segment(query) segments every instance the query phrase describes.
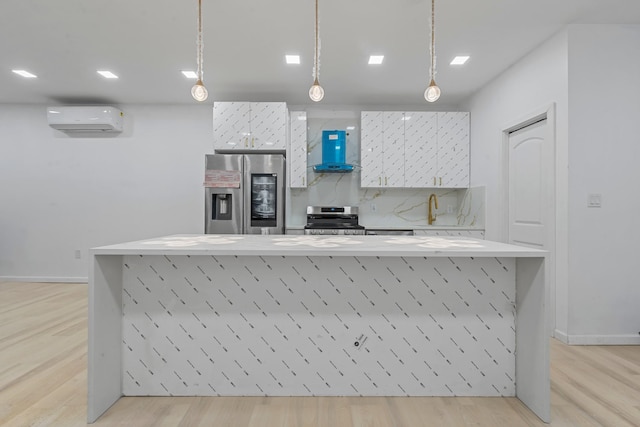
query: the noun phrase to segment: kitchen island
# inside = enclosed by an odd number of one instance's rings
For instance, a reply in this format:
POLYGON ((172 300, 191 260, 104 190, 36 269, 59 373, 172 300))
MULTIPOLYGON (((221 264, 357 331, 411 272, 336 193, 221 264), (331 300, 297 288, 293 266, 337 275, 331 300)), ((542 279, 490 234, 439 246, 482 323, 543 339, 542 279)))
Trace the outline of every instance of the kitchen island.
POLYGON ((122 396, 162 395, 235 396, 516 396, 545 422, 550 420, 550 401, 547 290, 544 278, 545 251, 470 238, 411 236, 342 236, 176 235, 91 249, 89 320, 88 422, 93 422, 122 396))

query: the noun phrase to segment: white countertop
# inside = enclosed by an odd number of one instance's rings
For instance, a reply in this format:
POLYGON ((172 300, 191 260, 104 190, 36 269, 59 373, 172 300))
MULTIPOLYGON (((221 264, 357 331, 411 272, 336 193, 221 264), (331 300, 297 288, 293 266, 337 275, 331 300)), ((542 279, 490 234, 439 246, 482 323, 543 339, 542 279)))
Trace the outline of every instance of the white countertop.
MULTIPOLYGON (((410 225, 401 227, 397 226, 371 225, 361 224, 360 225, 364 225, 365 229, 374 230, 481 230, 485 230, 484 226, 481 227, 477 226, 470 226, 448 225, 410 225)), ((305 225, 288 225, 284 228, 292 230, 301 230, 305 228, 305 225)))
POLYGON ((95 255, 231 255, 258 256, 387 256, 464 257, 545 257, 547 252, 530 248, 465 237, 395 236, 337 236, 285 235, 170 235, 151 239, 94 248, 90 250, 90 254, 95 255))

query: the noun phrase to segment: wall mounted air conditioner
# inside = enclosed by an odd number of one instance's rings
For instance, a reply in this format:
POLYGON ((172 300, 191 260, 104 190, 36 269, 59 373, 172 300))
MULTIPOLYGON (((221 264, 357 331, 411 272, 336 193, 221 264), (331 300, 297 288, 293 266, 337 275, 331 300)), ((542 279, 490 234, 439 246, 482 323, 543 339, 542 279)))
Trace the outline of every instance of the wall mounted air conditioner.
POLYGON ((57 107, 47 107, 47 115, 48 123, 52 128, 66 132, 83 132, 90 131, 113 132, 122 132, 123 128, 123 112, 116 108, 108 106, 57 106, 57 107))

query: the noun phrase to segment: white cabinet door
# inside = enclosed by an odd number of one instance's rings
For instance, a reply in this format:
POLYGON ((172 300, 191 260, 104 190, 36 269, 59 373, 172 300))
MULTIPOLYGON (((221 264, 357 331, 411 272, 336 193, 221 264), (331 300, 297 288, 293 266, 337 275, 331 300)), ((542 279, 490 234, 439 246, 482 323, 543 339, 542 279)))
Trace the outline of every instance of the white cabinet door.
POLYGON ((255 102, 214 102, 213 115, 213 127, 214 149, 221 150, 249 150, 253 149, 286 150, 286 103, 282 102, 259 103, 255 102))
POLYGON ((434 112, 404 112, 405 163, 405 187, 420 188, 433 187, 433 180, 437 173, 438 160, 437 149, 437 114, 434 112))
POLYGON ((306 112, 302 111, 292 111, 290 114, 290 129, 289 166, 289 184, 291 188, 303 188, 307 187, 307 119, 306 112))
POLYGON ((404 113, 400 112, 385 112, 383 118, 383 180, 382 184, 386 187, 405 187, 405 158, 404 135, 404 113))
POLYGON ((363 111, 361 118, 361 187, 450 188, 469 188, 469 112, 387 112, 363 111))
POLYGON ((440 187, 453 188, 467 188, 469 185, 469 112, 438 112, 438 163, 437 184, 440 187))
POLYGON ((213 133, 214 149, 232 150, 237 149, 249 149, 249 138, 251 133, 250 118, 250 104, 246 102, 215 102, 213 109, 213 133))
POLYGON ((250 102, 250 123, 251 127, 250 148, 255 149, 286 149, 286 103, 282 102, 250 102))
POLYGON ((382 187, 383 163, 383 112, 375 111, 362 111, 361 116, 361 187, 382 187))

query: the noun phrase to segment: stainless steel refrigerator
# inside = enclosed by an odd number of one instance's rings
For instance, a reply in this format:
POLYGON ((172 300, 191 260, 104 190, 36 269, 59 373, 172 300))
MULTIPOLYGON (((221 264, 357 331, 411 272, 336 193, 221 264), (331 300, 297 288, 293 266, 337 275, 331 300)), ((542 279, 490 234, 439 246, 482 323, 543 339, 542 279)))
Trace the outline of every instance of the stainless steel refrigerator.
POLYGON ((206 155, 205 186, 205 234, 284 234, 285 192, 285 160, 283 155, 277 154, 216 154, 206 155))

